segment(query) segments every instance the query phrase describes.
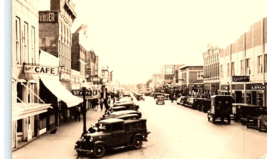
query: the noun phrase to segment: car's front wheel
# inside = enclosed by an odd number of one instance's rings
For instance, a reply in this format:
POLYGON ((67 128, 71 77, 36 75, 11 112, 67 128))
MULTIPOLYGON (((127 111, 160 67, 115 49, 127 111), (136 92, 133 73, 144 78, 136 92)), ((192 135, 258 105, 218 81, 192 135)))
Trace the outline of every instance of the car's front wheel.
POLYGON ((93 150, 93 155, 98 158, 103 157, 105 153, 105 147, 101 144, 99 144, 95 146, 93 150))
POLYGON ((133 145, 135 149, 140 149, 142 146, 142 141, 141 137, 137 136, 138 137, 135 137, 133 141, 133 145))

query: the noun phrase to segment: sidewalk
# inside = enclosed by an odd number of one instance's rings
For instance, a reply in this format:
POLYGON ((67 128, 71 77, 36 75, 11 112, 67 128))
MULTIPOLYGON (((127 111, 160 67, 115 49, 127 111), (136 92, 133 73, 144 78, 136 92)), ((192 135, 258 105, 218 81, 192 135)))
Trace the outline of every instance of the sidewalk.
MULTIPOLYGON (((61 125, 37 137, 33 137, 29 142, 20 142, 18 143, 18 147, 12 149, 12 154, 15 150, 16 151, 37 140, 45 137, 50 134, 50 132, 56 129, 57 129, 55 134, 60 135, 67 135, 66 132, 70 132, 67 130, 72 129, 74 129, 76 135, 75 136, 73 132, 73 138, 74 136, 78 137, 82 134, 83 128, 83 115, 81 115, 81 120, 79 121, 72 120, 61 125)), ((97 111, 90 109, 91 110, 87 110, 86 117, 86 127, 87 129, 93 124, 104 114, 105 109, 101 110, 103 111, 101 113, 100 107, 97 111)))

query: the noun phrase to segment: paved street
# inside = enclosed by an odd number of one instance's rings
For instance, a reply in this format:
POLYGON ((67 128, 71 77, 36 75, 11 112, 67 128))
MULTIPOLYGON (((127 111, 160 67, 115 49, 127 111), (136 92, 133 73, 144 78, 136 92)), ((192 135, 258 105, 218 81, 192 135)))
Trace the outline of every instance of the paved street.
MULTIPOLYGON (((262 155, 267 154, 267 133, 261 133, 257 130, 249 129, 239 123, 232 121, 230 125, 226 124, 222 124, 218 121, 215 125, 207 121, 207 114, 172 103, 168 100, 165 105, 156 105, 154 99, 151 97, 146 97, 145 101, 137 101, 136 103, 140 105, 140 110, 142 113, 143 118, 147 118, 147 124, 148 130, 152 132, 148 137, 148 142, 144 142, 141 150, 132 150, 130 149, 117 151, 107 154, 102 158, 109 159, 115 159, 149 158, 153 159, 172 158, 190 159, 194 158, 217 159, 261 159, 262 155)), ((57 134, 45 134, 35 141, 13 153, 13 159, 59 159, 57 158, 71 159, 75 158, 84 159, 92 158, 92 156, 78 156, 74 148, 75 141, 79 139, 80 134, 82 130, 82 120, 79 122, 72 122, 58 128, 57 134)), ((100 112, 89 111, 87 116, 88 126, 99 118, 102 113, 100 112)))

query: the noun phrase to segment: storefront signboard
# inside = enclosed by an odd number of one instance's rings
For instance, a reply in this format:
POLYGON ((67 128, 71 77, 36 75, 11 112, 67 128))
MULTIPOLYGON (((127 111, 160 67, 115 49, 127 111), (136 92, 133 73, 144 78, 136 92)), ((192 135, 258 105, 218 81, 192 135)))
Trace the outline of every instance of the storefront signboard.
POLYGON ((252 84, 251 87, 252 90, 265 90, 265 85, 257 84, 252 84))
POLYGON ((233 76, 232 79, 233 82, 250 82, 250 76, 233 76))
POLYGON ((32 73, 43 74, 54 75, 58 75, 58 67, 53 67, 41 66, 25 65, 24 66, 24 73, 34 74, 32 73))
POLYGON ((102 82, 101 78, 97 77, 91 77, 87 79, 87 82, 93 82, 93 84, 102 84, 102 82))
MULTIPOLYGON (((73 90, 71 91, 73 95, 78 96, 83 96, 83 91, 81 90, 73 90)), ((92 96, 92 91, 90 90, 85 90, 85 96, 92 96)))

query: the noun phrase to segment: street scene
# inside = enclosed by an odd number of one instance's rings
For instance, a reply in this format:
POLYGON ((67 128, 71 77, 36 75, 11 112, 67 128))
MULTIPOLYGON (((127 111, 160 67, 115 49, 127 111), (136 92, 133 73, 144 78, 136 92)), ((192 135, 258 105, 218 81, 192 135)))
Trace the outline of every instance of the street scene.
POLYGON ((110 158, 123 159, 140 158, 163 159, 176 158, 189 159, 194 158, 217 159, 267 159, 267 30, 267 15, 262 12, 267 2, 259 0, 258 2, 236 0, 232 2, 203 0, 182 1, 159 1, 155 2, 143 0, 128 1, 122 0, 103 1, 55 0, 12 0, 12 107, 11 143, 13 159, 55 159, 62 158, 69 159, 110 158))
MULTIPOLYGON (((103 158, 120 158, 184 158, 206 158, 210 159, 215 158, 221 159, 228 158, 234 158, 238 159, 247 158, 261 158, 266 152, 267 133, 261 133, 253 129, 248 129, 240 123, 232 121, 232 122, 229 126, 226 122, 213 124, 207 120, 207 114, 203 112, 185 107, 169 100, 165 101, 165 105, 157 105, 153 97, 145 97, 145 101, 138 101, 134 100, 134 102, 140 106, 143 118, 149 119, 147 123, 148 130, 152 132, 148 136, 148 142, 144 142, 141 150, 127 149, 112 151, 106 154, 103 158), (191 153, 193 149, 195 153, 191 153)), ((22 158, 34 159, 37 158, 75 158, 84 159, 95 158, 90 155, 85 155, 79 156, 74 149, 74 144, 79 138, 82 125, 82 121, 78 122, 74 122, 59 127, 57 133, 53 134, 46 134, 23 148, 13 153, 13 159, 22 158), (33 153, 26 153, 28 152, 35 152, 33 153)), ((92 124, 104 113, 99 110, 97 111, 89 110, 87 118, 88 126, 92 124)))

